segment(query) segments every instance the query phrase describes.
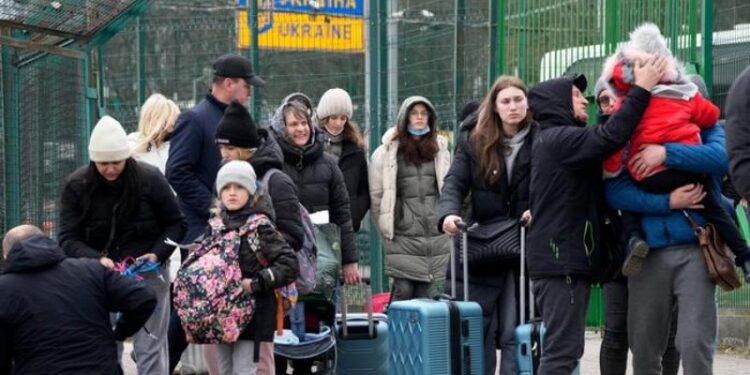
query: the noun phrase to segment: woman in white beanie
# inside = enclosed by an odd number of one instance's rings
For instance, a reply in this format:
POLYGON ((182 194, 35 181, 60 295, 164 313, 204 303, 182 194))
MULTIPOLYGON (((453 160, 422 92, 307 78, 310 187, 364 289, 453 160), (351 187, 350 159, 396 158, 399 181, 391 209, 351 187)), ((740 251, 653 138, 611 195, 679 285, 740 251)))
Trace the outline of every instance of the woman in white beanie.
MULTIPOLYGON (((69 175, 62 189, 59 239, 60 245, 69 257, 92 258, 98 259, 103 266, 111 269, 128 259, 145 260, 155 263, 164 263, 175 248, 164 243, 167 238, 179 242, 183 237, 186 227, 174 195, 165 178, 155 167, 135 161, 132 157, 126 134, 120 123, 111 117, 105 115, 96 125, 91 135, 88 149, 91 162, 69 175)), ((139 374, 168 374, 167 329, 170 311, 168 275, 163 266, 155 271, 142 274, 144 283, 158 298, 157 308, 141 330, 133 338, 139 374)))
POLYGON ((353 112, 352 100, 346 90, 335 88, 327 91, 323 94, 316 110, 325 143, 325 152, 336 160, 342 172, 349 196, 352 224, 355 232, 359 231, 361 221, 369 209, 370 203, 366 153, 364 149, 364 141, 356 125, 351 120, 353 112))
POLYGON ((172 101, 160 94, 153 94, 146 100, 141 108, 138 127, 138 131, 128 135, 128 139, 130 143, 133 158, 139 161, 147 163, 157 167, 164 174, 169 151, 169 138, 174 129, 177 118, 180 113, 178 106, 172 101))

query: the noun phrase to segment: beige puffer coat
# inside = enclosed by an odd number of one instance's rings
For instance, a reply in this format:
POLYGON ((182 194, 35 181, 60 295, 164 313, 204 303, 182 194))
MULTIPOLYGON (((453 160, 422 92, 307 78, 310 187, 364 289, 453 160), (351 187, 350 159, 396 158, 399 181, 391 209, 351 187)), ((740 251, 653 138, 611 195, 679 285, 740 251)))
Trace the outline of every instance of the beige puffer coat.
MULTIPOLYGON (((387 254, 386 261, 389 274, 394 277, 411 276, 405 278, 426 281, 438 280, 444 273, 445 265, 448 259, 447 251, 426 251, 422 254, 416 254, 412 251, 396 251, 400 254, 389 254, 394 252, 392 247, 398 247, 399 241, 394 241, 397 197, 398 156, 398 142, 395 138, 397 131, 397 127, 391 127, 382 138, 382 145, 377 148, 373 154, 369 168, 369 181, 371 201, 371 214, 383 239, 387 254), (434 259, 427 259, 427 254, 440 256, 434 259), (404 252, 413 254, 413 256, 406 255, 404 252)), ((437 139, 439 150, 435 158, 435 171, 438 191, 442 190, 444 179, 450 167, 450 154, 448 150, 448 141, 443 137, 438 135, 437 139)), ((405 126, 407 120, 406 115, 407 110, 417 103, 426 104, 434 115, 434 108, 427 99, 420 97, 410 97, 403 103, 399 112, 397 123, 401 127, 405 126)), ((437 204, 434 208, 437 216, 437 204)))

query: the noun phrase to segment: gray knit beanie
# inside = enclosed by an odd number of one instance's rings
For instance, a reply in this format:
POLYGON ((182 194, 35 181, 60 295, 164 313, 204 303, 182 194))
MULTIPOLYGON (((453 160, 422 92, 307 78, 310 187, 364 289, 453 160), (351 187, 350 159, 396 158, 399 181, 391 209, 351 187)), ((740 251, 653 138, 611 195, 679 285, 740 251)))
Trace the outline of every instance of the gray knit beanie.
POLYGON ((351 97, 345 90, 338 88, 334 88, 326 91, 321 98, 316 109, 317 117, 321 120, 333 115, 346 115, 350 120, 353 113, 353 107, 351 97))
POLYGON ((606 82, 601 78, 596 82, 594 89, 594 100, 597 100, 599 96, 604 90, 608 89, 606 82))
POLYGON ((217 175, 216 182, 216 191, 218 196, 221 197, 221 191, 230 183, 236 183, 243 187, 252 195, 254 195, 256 191, 256 184, 257 178, 254 169, 249 162, 236 160, 235 161, 231 161, 222 166, 217 175))

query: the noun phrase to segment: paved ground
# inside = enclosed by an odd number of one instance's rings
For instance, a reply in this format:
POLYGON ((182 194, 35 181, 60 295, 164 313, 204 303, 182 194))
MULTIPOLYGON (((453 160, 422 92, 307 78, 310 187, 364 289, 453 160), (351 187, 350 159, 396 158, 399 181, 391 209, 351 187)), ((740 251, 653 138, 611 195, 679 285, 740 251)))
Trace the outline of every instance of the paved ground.
MULTIPOLYGON (((750 358, 745 358, 720 354, 715 356, 714 369, 714 375, 750 375, 750 358)), ((599 368, 598 359, 601 342, 600 334, 593 332, 588 332, 586 338, 586 346, 584 356, 581 363, 581 375, 592 375, 599 374, 599 368)), ((126 375, 136 375, 136 371, 135 366, 130 359, 129 353, 133 345, 126 344, 123 367, 126 375)), ((628 375, 632 375, 632 370, 629 369, 628 375)))

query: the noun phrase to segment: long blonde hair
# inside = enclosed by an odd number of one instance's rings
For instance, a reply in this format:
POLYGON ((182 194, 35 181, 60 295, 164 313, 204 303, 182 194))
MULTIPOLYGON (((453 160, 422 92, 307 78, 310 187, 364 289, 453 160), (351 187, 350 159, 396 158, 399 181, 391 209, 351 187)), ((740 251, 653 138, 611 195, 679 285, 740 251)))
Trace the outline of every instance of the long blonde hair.
POLYGON ((140 134, 138 143, 133 150, 137 152, 147 152, 153 141, 154 146, 158 147, 168 139, 169 135, 173 132, 175 123, 180 112, 178 106, 172 101, 160 94, 152 94, 144 103, 141 109, 140 118, 138 128, 140 134))

